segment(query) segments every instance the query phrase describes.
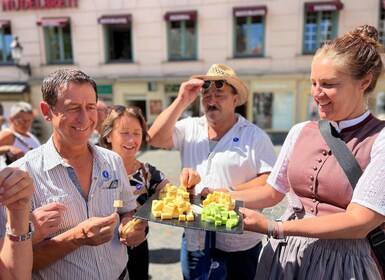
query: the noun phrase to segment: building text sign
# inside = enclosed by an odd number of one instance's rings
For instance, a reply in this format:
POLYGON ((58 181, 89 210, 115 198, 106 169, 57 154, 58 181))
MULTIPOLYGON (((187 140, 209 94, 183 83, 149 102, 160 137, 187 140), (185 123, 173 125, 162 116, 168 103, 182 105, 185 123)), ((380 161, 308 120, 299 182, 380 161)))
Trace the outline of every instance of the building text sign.
POLYGON ((77 7, 78 1, 79 0, 0 0, 1 2, 2 10, 5 11, 19 11, 23 10, 44 9, 53 9, 70 8, 77 7))

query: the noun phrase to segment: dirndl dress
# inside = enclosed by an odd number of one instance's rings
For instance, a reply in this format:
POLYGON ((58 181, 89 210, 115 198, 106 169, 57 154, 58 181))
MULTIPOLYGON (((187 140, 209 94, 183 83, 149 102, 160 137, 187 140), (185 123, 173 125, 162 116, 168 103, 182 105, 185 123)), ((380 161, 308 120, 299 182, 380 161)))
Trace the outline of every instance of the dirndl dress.
MULTIPOLYGON (((341 280, 375 280, 382 279, 375 262, 371 255, 371 250, 370 245, 367 239, 324 239, 290 236, 284 241, 271 238, 262 251, 255 279, 262 280, 271 279, 288 280, 292 279, 305 280, 312 279, 316 280, 320 279, 341 280)), ((308 218, 311 216, 306 214, 303 218, 308 218)), ((294 219, 297 219, 296 214, 294 219)))

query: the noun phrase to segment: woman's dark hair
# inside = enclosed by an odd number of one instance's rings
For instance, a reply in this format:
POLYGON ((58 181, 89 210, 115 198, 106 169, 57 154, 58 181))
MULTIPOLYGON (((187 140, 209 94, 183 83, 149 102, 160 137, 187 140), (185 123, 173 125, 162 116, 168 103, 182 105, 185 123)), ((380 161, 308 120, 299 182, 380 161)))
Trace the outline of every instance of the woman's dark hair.
POLYGON ((115 122, 124 116, 124 115, 132 117, 138 120, 140 124, 142 131, 142 145, 148 143, 149 138, 147 124, 140 108, 134 106, 130 106, 115 105, 113 106, 108 106, 109 112, 107 116, 102 125, 101 134, 99 141, 99 145, 103 147, 112 150, 112 145, 107 141, 107 137, 112 133, 115 122))

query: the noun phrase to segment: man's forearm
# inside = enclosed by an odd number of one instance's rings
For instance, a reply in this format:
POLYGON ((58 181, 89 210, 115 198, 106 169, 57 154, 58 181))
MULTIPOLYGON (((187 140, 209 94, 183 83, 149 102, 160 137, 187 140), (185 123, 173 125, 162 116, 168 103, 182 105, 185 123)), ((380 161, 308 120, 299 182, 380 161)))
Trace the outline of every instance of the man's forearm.
MULTIPOLYGON (((4 237, 4 241, 0 256, 0 279, 30 279, 32 266, 32 245, 31 240, 28 240, 19 242, 11 241, 8 237, 4 237), (24 265, 19 265, 21 263, 24 265)), ((8 226, 12 234, 17 235, 25 235, 29 230, 28 222, 29 220, 29 208, 24 209, 26 210, 7 212, 8 226)))
POLYGON ((33 271, 37 271, 46 267, 52 264, 79 248, 81 244, 76 242, 74 237, 75 233, 72 229, 66 232, 54 237, 51 239, 43 241, 33 245, 33 271))

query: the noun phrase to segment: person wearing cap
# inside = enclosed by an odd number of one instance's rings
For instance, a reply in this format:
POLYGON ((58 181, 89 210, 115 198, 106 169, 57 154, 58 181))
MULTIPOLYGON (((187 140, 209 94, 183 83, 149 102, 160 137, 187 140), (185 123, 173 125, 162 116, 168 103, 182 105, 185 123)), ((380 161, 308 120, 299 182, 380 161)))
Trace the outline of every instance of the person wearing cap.
POLYGON ((10 127, 5 129, 0 132, 0 154, 5 154, 7 158, 7 164, 9 164, 15 160, 23 156, 27 152, 41 145, 37 137, 30 132, 34 117, 32 107, 29 103, 25 102, 19 102, 11 107, 9 119, 11 123, 10 127))
MULTIPOLYGON (((223 191, 236 190, 265 185, 266 180, 276 160, 275 152, 270 139, 264 131, 235 112, 236 107, 245 103, 249 97, 247 86, 237 76, 233 69, 223 64, 213 64, 206 75, 192 76, 189 80, 181 84, 178 96, 173 103, 158 116, 149 131, 152 146, 179 150, 181 154, 182 166, 196 169, 201 177, 201 182, 195 186, 195 194, 199 194, 206 189, 223 191), (190 117, 178 121, 182 113, 200 94, 203 117, 190 117)), ((226 273, 221 266, 216 266, 206 261, 208 253, 205 243, 206 235, 205 231, 186 229, 182 239, 181 260, 184 279, 195 279, 200 277, 208 271, 216 279, 254 279, 260 250, 262 235, 248 232, 243 234, 215 233, 216 243, 214 253, 225 268, 226 273)))

